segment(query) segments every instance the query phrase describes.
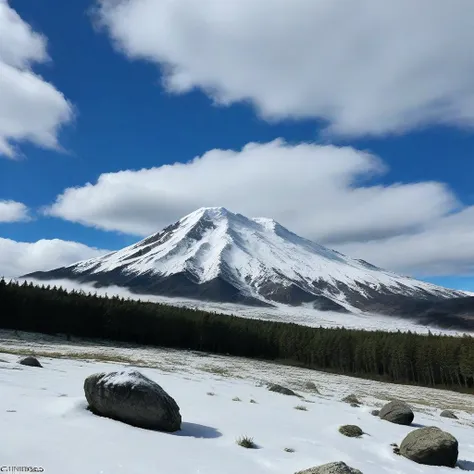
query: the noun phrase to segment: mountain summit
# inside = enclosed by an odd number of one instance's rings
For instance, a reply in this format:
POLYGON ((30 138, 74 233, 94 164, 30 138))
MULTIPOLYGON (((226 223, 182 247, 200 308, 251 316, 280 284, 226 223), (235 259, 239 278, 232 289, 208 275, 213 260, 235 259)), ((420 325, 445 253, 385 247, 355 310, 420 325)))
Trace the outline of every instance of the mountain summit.
POLYGON ((27 277, 42 279, 70 279, 102 286, 115 285, 126 287, 135 293, 174 296, 205 300, 260 305, 288 304, 293 305, 309 304, 320 310, 342 311, 363 310, 390 312, 402 304, 413 304, 420 301, 436 301, 467 295, 380 269, 362 260, 354 259, 298 236, 271 219, 265 218, 248 218, 219 206, 199 209, 159 232, 133 245, 109 254, 50 271, 33 273, 27 277))

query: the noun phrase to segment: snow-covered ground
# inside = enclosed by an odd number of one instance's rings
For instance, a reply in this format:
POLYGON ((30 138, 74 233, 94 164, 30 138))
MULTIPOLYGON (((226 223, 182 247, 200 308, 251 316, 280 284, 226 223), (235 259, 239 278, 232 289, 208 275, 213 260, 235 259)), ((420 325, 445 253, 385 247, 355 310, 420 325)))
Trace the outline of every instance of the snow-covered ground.
POLYGON ((458 335, 467 331, 439 329, 422 325, 408 319, 363 312, 353 309, 354 313, 341 313, 315 310, 309 305, 294 307, 275 303, 275 308, 254 307, 227 303, 217 303, 187 299, 176 297, 172 298, 152 295, 137 295, 124 288, 113 286, 101 288, 96 288, 88 284, 82 284, 68 280, 39 281, 34 279, 17 279, 20 283, 26 280, 40 286, 47 285, 61 287, 69 291, 76 290, 81 290, 87 293, 112 296, 117 295, 125 298, 177 306, 181 306, 243 317, 247 318, 299 324, 312 327, 345 327, 349 329, 379 330, 388 331, 410 331, 425 334, 429 331, 435 334, 447 334, 458 335))
POLYGON ((74 341, 68 344, 64 339, 20 333, 20 338, 7 331, 1 331, 0 339, 0 466, 39 466, 48 474, 142 474, 146 473, 181 474, 292 474, 298 470, 328 462, 341 460, 367 474, 450 473, 450 468, 422 466, 392 453, 391 443, 399 443, 409 431, 420 425, 438 426, 454 435, 459 441, 459 468, 474 471, 474 396, 464 394, 376 382, 250 360, 179 351, 74 341), (179 403, 183 420, 182 431, 172 434, 148 431, 94 415, 87 411, 83 390, 84 379, 94 372, 115 370, 132 365, 159 384, 179 403), (415 408, 415 426, 409 427, 391 424, 371 415, 369 411, 393 397, 403 398, 415 408), (10 354, 15 351, 36 351, 44 369, 17 365, 18 355, 10 354), (304 395, 304 400, 269 392, 264 382, 280 383, 304 395), (357 424, 365 433, 361 439, 343 437, 337 430, 341 424, 357 424), (234 442, 242 435, 252 436, 260 449, 244 449, 234 442), (363 403, 361 408, 353 408, 339 399, 354 392, 363 403), (439 413, 442 408, 451 408, 458 414, 459 420, 440 418, 439 413), (308 392, 304 387, 307 380, 316 383, 321 395, 308 392), (305 405, 307 411, 293 409, 297 405, 305 405), (284 448, 293 448, 295 452, 285 452, 284 448), (105 362, 109 359, 122 362, 105 362))

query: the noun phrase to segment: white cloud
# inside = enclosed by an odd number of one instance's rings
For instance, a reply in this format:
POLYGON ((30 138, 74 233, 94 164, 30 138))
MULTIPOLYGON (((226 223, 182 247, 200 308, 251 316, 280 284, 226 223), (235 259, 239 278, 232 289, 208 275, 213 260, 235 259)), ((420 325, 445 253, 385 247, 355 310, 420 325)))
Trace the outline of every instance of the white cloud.
POLYGON ((37 271, 44 271, 71 264, 81 260, 95 257, 106 254, 107 251, 89 247, 85 245, 75 242, 65 241, 57 239, 49 240, 40 240, 34 243, 24 242, 19 242, 8 239, 0 238, 0 276, 9 277, 17 277, 29 273, 37 271))
POLYGON ((13 159, 17 154, 16 144, 24 141, 28 141, 42 147, 54 149, 60 148, 58 141, 58 134, 62 125, 73 119, 73 110, 71 105, 60 91, 31 70, 34 63, 42 63, 50 60, 46 50, 46 38, 32 30, 9 5, 6 0, 0 0, 0 154, 13 159))
POLYGON ((0 223, 18 222, 31 220, 30 219, 27 206, 22 203, 14 201, 4 201, 0 200, 0 223))
POLYGON ((346 250, 348 254, 397 270, 412 273, 444 274, 474 268, 474 247, 465 241, 474 235, 474 212, 462 208, 448 188, 439 182, 397 183, 387 186, 371 184, 371 179, 385 172, 385 166, 376 156, 347 147, 323 146, 312 144, 289 145, 280 140, 264 144, 250 143, 240 151, 213 150, 187 163, 178 163, 157 168, 102 174, 96 183, 65 190, 45 212, 50 215, 106 230, 114 230, 139 236, 151 234, 201 206, 222 206, 251 217, 272 217, 296 233, 330 246, 346 250), (449 250, 444 245, 449 236, 449 250))
POLYGON ((445 124, 472 127, 474 123, 474 57, 472 53, 474 6, 473 0, 389 0, 361 0, 357 2, 350 0, 200 0, 98 0, 97 18, 107 30, 116 46, 130 58, 144 59, 162 65, 167 74, 165 81, 169 90, 180 94, 196 87, 204 90, 218 102, 225 104, 249 100, 267 118, 316 117, 327 121, 331 132, 348 136, 395 133, 429 124, 445 124))
POLYGON ((472 245, 474 233, 474 205, 464 209, 460 212, 445 216, 432 222, 420 231, 412 234, 401 235, 375 241, 344 244, 339 246, 339 250, 350 255, 355 255, 396 271, 423 276, 466 275, 474 275, 474 246, 472 245))

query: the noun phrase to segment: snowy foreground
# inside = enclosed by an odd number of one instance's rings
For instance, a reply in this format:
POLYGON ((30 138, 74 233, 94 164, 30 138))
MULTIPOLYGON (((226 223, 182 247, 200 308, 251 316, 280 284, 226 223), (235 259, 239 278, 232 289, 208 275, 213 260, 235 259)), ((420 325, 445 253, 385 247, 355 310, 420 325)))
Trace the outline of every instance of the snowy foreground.
POLYGON ((299 470, 334 461, 343 461, 367 474, 449 473, 474 470, 474 396, 445 391, 381 383, 243 359, 151 348, 102 346, 80 341, 66 344, 64 340, 21 333, 19 338, 6 331, 0 331, 0 446, 0 466, 25 465, 43 467, 46 474, 142 474, 146 473, 181 474, 292 474, 299 470), (83 388, 84 379, 94 372, 119 370, 132 366, 160 384, 179 404, 183 420, 182 431, 170 434, 135 428, 120 422, 96 416, 87 411, 83 388), (391 443, 400 443, 406 434, 420 425, 437 426, 453 434, 459 440, 459 468, 422 466, 392 453, 391 443), (415 413, 414 427, 395 425, 373 416, 369 412, 393 397, 404 399, 413 406, 415 413), (34 350, 44 368, 27 367, 17 364, 18 356, 7 352, 34 350), (304 396, 304 400, 270 392, 265 387, 266 382, 278 383, 293 389, 304 396), (341 424, 357 424, 367 433, 361 438, 346 438, 337 431, 341 424), (243 434, 253 437, 259 449, 244 449, 234 442, 243 434), (364 404, 359 408, 354 408, 339 399, 354 392, 364 404), (459 420, 440 418, 439 411, 448 407, 457 413, 459 420), (315 382, 321 394, 309 393, 304 387, 307 381, 315 382), (293 409, 298 405, 306 406, 307 411, 293 409), (293 448, 295 452, 285 452, 284 448, 293 448), (105 362, 106 358, 117 362, 105 362))

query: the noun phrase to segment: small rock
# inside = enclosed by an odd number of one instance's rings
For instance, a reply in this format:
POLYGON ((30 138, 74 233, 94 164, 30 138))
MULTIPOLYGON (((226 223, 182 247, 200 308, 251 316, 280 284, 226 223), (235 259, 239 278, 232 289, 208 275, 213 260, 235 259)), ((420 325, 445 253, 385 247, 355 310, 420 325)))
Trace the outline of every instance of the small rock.
POLYGON ((458 418, 454 412, 450 410, 443 410, 440 414, 441 418, 442 417, 453 419, 458 419, 458 418))
POLYGON ((305 384, 305 389, 313 392, 317 394, 319 394, 319 391, 317 387, 313 382, 309 381, 308 380, 305 384))
POLYGON ((384 420, 397 424, 404 425, 409 425, 413 422, 414 414, 409 405, 402 401, 395 400, 388 403, 381 409, 379 413, 379 417, 384 420))
POLYGON ((455 467, 458 456, 458 441, 450 434, 436 427, 426 427, 412 431, 405 437, 400 446, 400 454, 407 458, 420 464, 436 466, 440 466, 455 467))
POLYGON ((339 428, 339 432, 344 435, 348 437, 359 437, 363 435, 363 431, 362 430, 359 426, 355 425, 344 425, 339 428))
POLYGON ((32 356, 28 356, 19 360, 19 364, 27 366, 36 367, 42 367, 42 366, 36 357, 32 356))
POLYGON ((349 466, 343 462, 334 462, 326 464, 320 466, 314 467, 295 473, 296 474, 362 474, 362 472, 356 469, 349 466))
POLYGON ((299 396, 293 391, 292 390, 277 384, 270 384, 269 383, 268 388, 269 391, 278 393, 291 396, 299 396))
POLYGON ((102 373, 93 374, 86 379, 84 385, 85 396, 89 404, 89 408, 93 413, 111 418, 139 427, 169 432, 179 431, 181 424, 181 417, 179 407, 173 398, 163 390, 161 386, 135 370, 125 370, 120 372, 102 373))
POLYGON ((354 406, 354 405, 358 407, 361 403, 358 399, 355 394, 350 394, 343 398, 341 401, 342 401, 352 405, 350 406, 354 406))
POLYGON ((379 416, 380 412, 380 410, 372 410, 371 413, 373 416, 379 416))

